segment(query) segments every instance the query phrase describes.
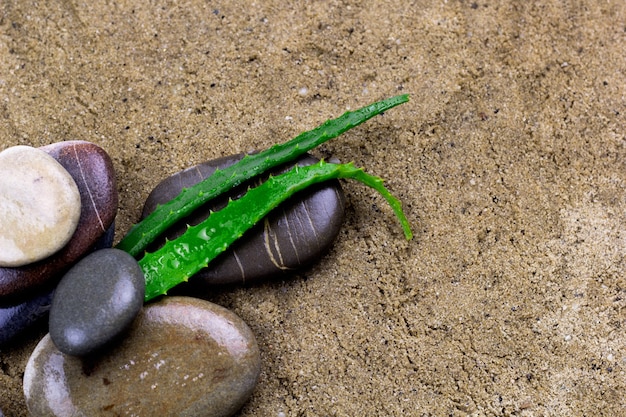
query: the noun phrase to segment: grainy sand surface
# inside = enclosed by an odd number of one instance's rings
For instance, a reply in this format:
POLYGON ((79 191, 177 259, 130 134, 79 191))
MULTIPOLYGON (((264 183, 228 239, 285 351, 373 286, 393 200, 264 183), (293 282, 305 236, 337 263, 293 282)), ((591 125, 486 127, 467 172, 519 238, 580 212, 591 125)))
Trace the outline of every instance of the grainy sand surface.
MULTIPOLYGON (((313 154, 353 162, 382 177, 402 201, 415 230, 415 240, 406 242, 390 209, 376 193, 354 182, 346 182, 347 218, 334 247, 316 265, 292 277, 259 286, 216 292, 206 298, 233 310, 251 326, 261 347, 263 366, 258 388, 239 416, 618 416, 626 413, 626 1, 476 1, 437 0, 368 2, 350 1, 54 1, 4 0, 0 5, 0 148, 21 144, 37 146, 70 139, 88 140, 104 147, 114 160, 121 200, 117 222, 117 240, 137 219, 148 192, 166 175, 211 158, 270 146, 359 106, 400 93, 411 93, 411 101, 321 147, 313 154)), ((27 415, 21 385, 26 359, 46 330, 44 324, 0 352, 0 407, 8 417, 27 415)))

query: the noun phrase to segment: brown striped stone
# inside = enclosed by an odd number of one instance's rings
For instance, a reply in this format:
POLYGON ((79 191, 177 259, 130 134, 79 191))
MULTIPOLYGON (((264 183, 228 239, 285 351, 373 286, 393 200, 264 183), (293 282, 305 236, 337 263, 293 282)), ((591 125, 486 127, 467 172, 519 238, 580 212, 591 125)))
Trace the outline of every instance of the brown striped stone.
POLYGON ((47 288, 51 288, 61 277, 65 270, 91 249, 112 223, 117 212, 118 198, 114 171, 111 159, 103 149, 92 143, 81 141, 65 141, 39 148, 53 157, 70 173, 79 189, 81 204, 81 212, 76 230, 69 241, 62 249, 43 260, 20 267, 0 267, 0 304, 16 304, 26 299, 32 294, 47 288))

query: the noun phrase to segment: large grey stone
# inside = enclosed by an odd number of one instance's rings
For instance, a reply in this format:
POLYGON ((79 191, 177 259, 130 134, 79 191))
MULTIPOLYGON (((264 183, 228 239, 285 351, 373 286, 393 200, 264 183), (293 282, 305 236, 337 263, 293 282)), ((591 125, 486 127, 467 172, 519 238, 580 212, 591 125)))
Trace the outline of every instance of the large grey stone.
POLYGON ((248 326, 231 311, 206 301, 185 297, 164 297, 161 301, 145 306, 125 338, 107 352, 85 358, 64 355, 55 347, 49 336, 44 337, 32 354, 27 364, 24 376, 24 392, 30 415, 41 417, 132 415, 141 416, 184 416, 221 417, 230 416, 238 410, 252 393, 260 371, 260 355, 255 338, 248 326))
MULTIPOLYGON (((343 191, 338 181, 334 180, 314 186, 294 196, 276 209, 264 220, 245 234, 226 251, 194 276, 189 283, 190 294, 216 284, 252 283, 282 275, 307 265, 319 259, 330 246, 336 237, 343 221, 345 204, 343 191)), ((144 206, 143 218, 153 211, 157 205, 165 203, 178 195, 183 188, 196 184, 213 173, 216 169, 225 167, 233 164, 244 156, 241 154, 212 160, 177 173, 160 182, 150 194, 144 206)), ((237 188, 223 197, 213 200, 187 218, 172 227, 164 236, 171 240, 182 234, 187 229, 187 224, 194 225, 207 218, 210 212, 223 208, 228 201, 228 197, 237 198, 243 194, 251 182, 237 188)), ((299 165, 306 165, 316 163, 317 159, 308 154, 296 160, 299 165)), ((273 173, 284 172, 294 164, 272 170, 273 173)), ((163 238, 149 249, 154 250, 163 243, 163 238)))
POLYGON ((50 155, 39 149, 28 146, 13 146, 0 152, 0 267, 18 267, 44 259, 61 249, 73 235, 79 220, 81 209, 80 193, 75 181, 66 169, 50 155))
POLYGON ((61 352, 72 355, 87 355, 107 345, 130 325, 143 305, 145 290, 145 281, 143 273, 136 260, 129 254, 118 249, 103 249, 94 252, 84 258, 68 271, 57 286, 50 309, 49 330, 51 338, 61 352))

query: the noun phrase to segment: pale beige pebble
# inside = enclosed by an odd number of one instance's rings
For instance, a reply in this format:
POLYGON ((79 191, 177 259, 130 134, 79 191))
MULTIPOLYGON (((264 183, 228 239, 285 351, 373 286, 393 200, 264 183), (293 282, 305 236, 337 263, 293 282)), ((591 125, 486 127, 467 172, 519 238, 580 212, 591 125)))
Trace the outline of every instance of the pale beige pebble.
POLYGON ((71 238, 79 221, 81 206, 79 190, 74 180, 61 164, 45 152, 32 147, 20 145, 8 148, 0 153, 0 267, 16 267, 26 265, 46 258, 61 249, 71 238))

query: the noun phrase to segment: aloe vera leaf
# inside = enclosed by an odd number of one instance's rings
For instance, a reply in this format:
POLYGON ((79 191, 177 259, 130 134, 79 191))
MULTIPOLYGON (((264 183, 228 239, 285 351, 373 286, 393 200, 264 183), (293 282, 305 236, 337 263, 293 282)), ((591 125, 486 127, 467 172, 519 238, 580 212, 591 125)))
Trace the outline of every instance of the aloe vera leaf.
POLYGON ((151 214, 139 223, 134 226, 118 244, 117 248, 125 251, 136 257, 157 237, 177 221, 187 216, 199 206, 251 178, 264 172, 273 167, 289 161, 381 113, 409 100, 409 94, 389 98, 369 105, 357 110, 347 112, 338 118, 327 121, 315 129, 302 133, 295 138, 282 144, 277 144, 262 152, 255 154, 247 155, 236 164, 218 171, 203 181, 189 188, 183 190, 179 196, 160 206, 151 214))
POLYGON ((236 200, 231 200, 227 206, 221 210, 212 213, 206 220, 195 226, 190 226, 184 234, 175 240, 167 241, 165 245, 153 253, 146 253, 139 263, 144 273, 146 281, 145 301, 164 294, 170 289, 187 280, 225 250, 247 230, 253 226, 279 204, 297 192, 313 184, 336 178, 349 178, 357 180, 377 190, 389 203, 400 222, 407 240, 413 238, 410 226, 402 210, 401 203, 384 187, 382 179, 368 174, 351 164, 332 164, 321 161, 313 165, 302 167, 296 167, 280 175, 272 176, 259 186, 249 189, 245 195, 236 200))

